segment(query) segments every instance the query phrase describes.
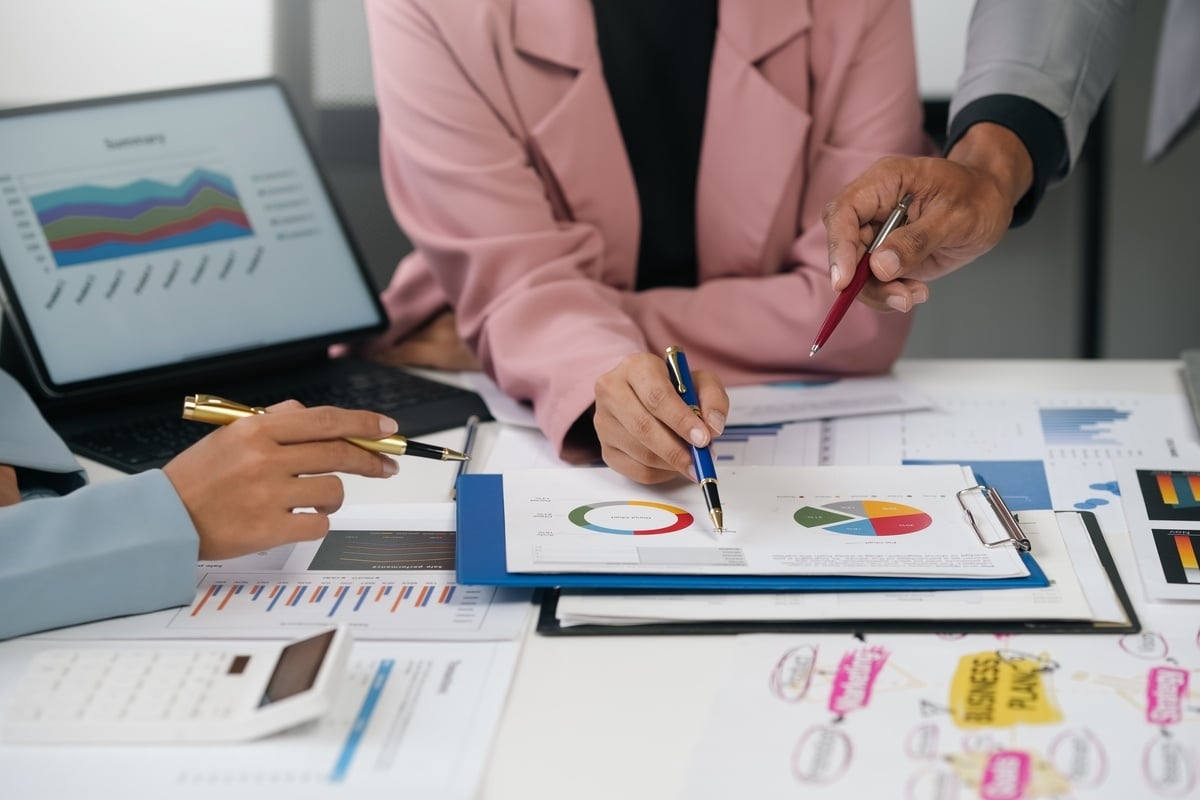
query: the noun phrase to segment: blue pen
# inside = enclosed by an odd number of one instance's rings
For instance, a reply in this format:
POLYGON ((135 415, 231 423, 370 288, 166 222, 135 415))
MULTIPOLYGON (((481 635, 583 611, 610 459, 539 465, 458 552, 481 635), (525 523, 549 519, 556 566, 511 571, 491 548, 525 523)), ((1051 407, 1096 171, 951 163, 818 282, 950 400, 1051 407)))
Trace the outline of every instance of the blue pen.
MULTIPOLYGON (((717 531, 723 531, 723 513, 718 493, 714 463, 709 447, 698 447, 689 443, 692 455, 694 468, 706 501, 710 517, 717 531)), ((678 346, 671 346, 666 349, 666 358, 668 371, 678 393, 697 416, 702 416, 685 353, 678 346)))

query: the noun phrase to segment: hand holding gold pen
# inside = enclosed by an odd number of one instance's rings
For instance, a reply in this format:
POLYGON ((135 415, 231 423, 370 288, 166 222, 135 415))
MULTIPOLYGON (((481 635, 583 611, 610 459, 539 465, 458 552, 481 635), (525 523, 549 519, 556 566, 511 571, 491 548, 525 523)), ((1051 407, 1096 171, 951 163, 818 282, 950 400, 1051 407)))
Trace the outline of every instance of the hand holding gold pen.
MULTIPOLYGON (((217 425, 225 425, 244 417, 268 413, 263 407, 252 407, 209 394, 198 394, 185 397, 182 416, 186 419, 217 425)), ((352 437, 346 437, 346 441, 368 451, 398 456, 407 455, 445 461, 467 461, 469 456, 454 450, 413 440, 398 434, 376 440, 352 437)))

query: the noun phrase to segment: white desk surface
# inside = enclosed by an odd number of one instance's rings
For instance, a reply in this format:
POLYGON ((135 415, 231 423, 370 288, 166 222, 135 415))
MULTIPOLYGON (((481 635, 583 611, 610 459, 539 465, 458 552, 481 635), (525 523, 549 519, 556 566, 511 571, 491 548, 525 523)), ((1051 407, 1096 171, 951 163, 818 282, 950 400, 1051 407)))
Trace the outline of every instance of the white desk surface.
MULTIPOLYGON (((531 632, 525 641, 517 673, 481 789, 480 800, 600 799, 677 798, 695 741, 706 724, 709 702, 721 677, 734 640, 726 636, 544 637, 531 632)), ((1175 360, 1101 361, 1067 360, 910 360, 897 363, 895 376, 933 394, 950 390, 1183 392, 1181 365, 1175 360)), ((347 480, 348 502, 446 501, 454 470, 450 465, 404 464, 399 475, 385 481, 347 480)), ((1130 593, 1138 603, 1140 593, 1127 542, 1110 542, 1130 593)), ((476 447, 477 463, 485 462, 496 424, 482 425, 476 447)), ((421 438, 457 448, 464 437, 461 429, 421 438)), ((103 468, 97 468, 94 478, 110 477, 103 468)))

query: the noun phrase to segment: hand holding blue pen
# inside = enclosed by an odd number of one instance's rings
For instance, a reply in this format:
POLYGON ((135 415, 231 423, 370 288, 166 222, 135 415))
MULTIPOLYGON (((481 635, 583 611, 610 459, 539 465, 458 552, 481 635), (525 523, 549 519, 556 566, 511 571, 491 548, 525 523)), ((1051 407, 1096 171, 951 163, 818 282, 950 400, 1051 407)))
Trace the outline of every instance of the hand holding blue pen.
MULTIPOLYGON (((714 462, 708 446, 700 447, 693 444, 689 444, 692 455, 694 468, 706 501, 710 517, 717 531, 724 531, 723 512, 718 493, 714 462)), ((701 410, 685 354, 679 347, 671 346, 666 349, 667 367, 676 390, 697 416, 701 416, 701 410)))

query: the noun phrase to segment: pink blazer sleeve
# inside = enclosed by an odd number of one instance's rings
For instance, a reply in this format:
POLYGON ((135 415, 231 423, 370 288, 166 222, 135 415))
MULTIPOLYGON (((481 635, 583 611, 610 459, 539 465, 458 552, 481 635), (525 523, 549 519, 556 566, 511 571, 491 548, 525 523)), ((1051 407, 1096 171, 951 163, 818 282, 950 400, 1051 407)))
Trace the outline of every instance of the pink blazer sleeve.
POLYGON ((912 316, 878 312, 855 302, 817 358, 808 359, 810 344, 834 299, 829 276, 827 242, 820 212, 842 187, 884 155, 929 153, 931 147, 922 133, 909 3, 879 0, 867 17, 874 19, 854 49, 840 43, 836 50, 851 52, 847 71, 826 87, 822 56, 833 48, 828 39, 841 33, 828 22, 814 30, 814 122, 820 122, 807 169, 808 175, 800 205, 800 234, 790 247, 783 271, 774 275, 709 280, 694 290, 658 289, 624 296, 625 307, 653 347, 676 341, 687 341, 692 364, 717 371, 728 384, 763 380, 773 374, 783 376, 805 371, 836 373, 875 373, 888 370, 903 349, 912 316))
POLYGON ((392 210, 455 308, 460 332, 476 350, 484 368, 510 396, 532 399, 539 426, 559 448, 568 429, 594 401, 594 380, 630 353, 644 351, 647 345, 634 320, 622 310, 620 292, 596 280, 605 245, 594 226, 556 221, 537 173, 528 164, 523 142, 481 95, 423 11, 406 2, 368 2, 377 101, 381 116, 383 176, 392 210))

